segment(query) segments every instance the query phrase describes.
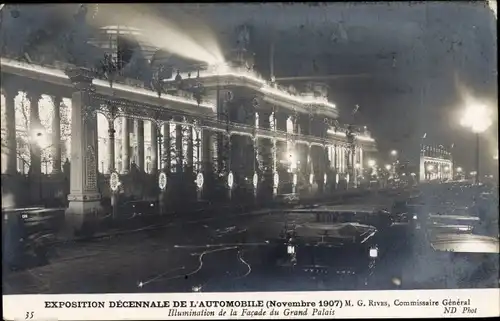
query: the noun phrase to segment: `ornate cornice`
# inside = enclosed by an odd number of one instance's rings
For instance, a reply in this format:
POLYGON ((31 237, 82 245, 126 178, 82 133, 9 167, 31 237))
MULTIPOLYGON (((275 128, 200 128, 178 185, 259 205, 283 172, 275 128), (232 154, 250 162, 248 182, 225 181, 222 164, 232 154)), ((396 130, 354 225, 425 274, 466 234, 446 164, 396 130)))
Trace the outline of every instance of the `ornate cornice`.
POLYGON ((77 90, 90 90, 92 86, 92 82, 95 77, 96 76, 94 72, 88 69, 84 68, 70 67, 65 70, 65 73, 73 84, 77 90))

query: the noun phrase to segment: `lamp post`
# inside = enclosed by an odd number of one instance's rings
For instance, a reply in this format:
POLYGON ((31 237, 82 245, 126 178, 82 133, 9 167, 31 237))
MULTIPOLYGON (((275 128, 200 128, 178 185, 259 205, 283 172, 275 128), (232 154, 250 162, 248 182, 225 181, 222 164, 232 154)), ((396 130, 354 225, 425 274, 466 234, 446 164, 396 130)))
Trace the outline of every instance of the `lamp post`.
POLYGON ((398 151, 396 150, 392 150, 390 151, 390 155, 392 158, 392 165, 390 170, 392 170, 391 173, 394 178, 396 175, 396 167, 398 155, 398 151))
POLYGON ((487 130, 492 123, 492 118, 491 111, 483 104, 473 102, 468 104, 461 120, 461 125, 465 127, 470 128, 475 135, 476 142, 475 151, 475 183, 478 184, 480 183, 480 162, 479 158, 480 148, 480 134, 487 130))

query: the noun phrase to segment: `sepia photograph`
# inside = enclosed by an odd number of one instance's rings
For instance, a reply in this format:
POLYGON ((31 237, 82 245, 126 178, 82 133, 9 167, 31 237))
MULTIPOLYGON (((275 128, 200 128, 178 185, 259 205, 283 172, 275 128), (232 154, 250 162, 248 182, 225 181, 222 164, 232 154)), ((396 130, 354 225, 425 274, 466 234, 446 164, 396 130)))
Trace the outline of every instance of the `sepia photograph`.
MULTIPOLYGON (((498 126, 497 32, 496 1, 350 2, 298 3, 0 4, 1 84, 2 295, 130 294, 251 292, 364 291, 499 289, 498 126)), ((464 315, 476 313, 467 298, 451 294, 439 305, 457 306, 464 315)), ((420 303, 391 300, 390 305, 426 305, 424 297, 420 303)), ((375 297, 373 305, 386 305, 375 297)))

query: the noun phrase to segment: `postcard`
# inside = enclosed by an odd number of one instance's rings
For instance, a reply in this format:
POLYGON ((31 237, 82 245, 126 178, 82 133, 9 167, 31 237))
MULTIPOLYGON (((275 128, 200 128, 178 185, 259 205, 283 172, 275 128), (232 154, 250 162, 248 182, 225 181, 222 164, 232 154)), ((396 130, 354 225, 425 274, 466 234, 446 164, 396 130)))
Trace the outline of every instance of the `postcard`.
POLYGON ((0 4, 1 149, 3 276, 3 316, 5 320, 247 319, 487 317, 499 316, 498 105, 496 1, 458 2, 352 2, 328 3, 256 3, 0 4))

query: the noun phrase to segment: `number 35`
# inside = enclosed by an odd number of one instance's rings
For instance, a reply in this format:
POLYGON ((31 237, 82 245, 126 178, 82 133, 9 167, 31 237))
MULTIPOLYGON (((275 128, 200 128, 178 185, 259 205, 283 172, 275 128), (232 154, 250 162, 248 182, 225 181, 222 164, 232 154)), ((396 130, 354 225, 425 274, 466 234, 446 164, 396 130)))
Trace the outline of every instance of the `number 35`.
POLYGON ((28 312, 26 312, 25 320, 29 320, 33 319, 34 315, 34 312, 32 311, 28 312))

